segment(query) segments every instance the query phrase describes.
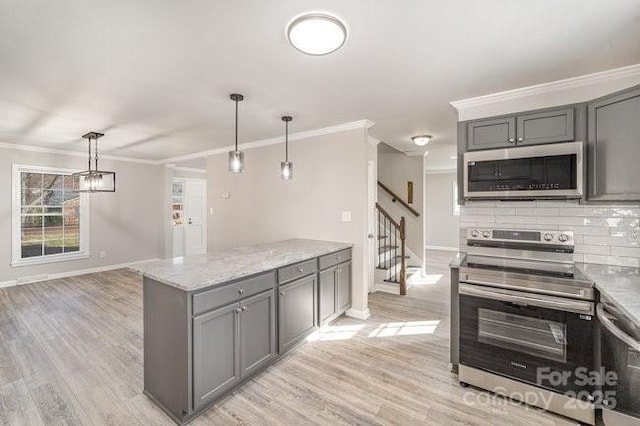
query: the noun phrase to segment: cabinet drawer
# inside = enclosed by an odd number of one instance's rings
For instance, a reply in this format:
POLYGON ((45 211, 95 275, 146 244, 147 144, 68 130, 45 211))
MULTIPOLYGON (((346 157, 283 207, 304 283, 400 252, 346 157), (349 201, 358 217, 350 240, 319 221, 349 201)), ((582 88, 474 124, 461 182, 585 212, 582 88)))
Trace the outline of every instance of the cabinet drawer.
POLYGON ((315 258, 310 260, 302 262, 289 266, 283 267, 278 270, 278 281, 280 284, 286 282, 308 275, 317 271, 317 259, 315 258))
POLYGON ((197 315, 208 310, 234 302, 269 289, 273 288, 275 284, 275 272, 273 271, 267 273, 245 279, 229 284, 193 295, 193 315, 197 315))
POLYGON ((319 265, 320 270, 322 270, 338 264, 347 261, 351 259, 351 249, 347 249, 340 251, 322 256, 319 261, 319 265))

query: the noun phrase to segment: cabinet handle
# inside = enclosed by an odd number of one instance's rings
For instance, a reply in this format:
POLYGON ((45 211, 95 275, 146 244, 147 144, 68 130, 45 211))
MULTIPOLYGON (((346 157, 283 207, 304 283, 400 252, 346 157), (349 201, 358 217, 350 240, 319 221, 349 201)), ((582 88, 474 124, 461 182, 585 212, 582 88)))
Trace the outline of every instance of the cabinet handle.
POLYGON ((510 143, 515 143, 515 139, 513 138, 509 138, 508 141, 510 143))
POLYGON ((524 140, 524 138, 523 137, 519 137, 518 140, 518 142, 523 142, 524 140))
POLYGON ((279 294, 281 296, 285 296, 285 292, 284 291, 280 291, 279 294))
POLYGON ((337 256, 336 259, 337 260, 339 260, 337 261, 341 260, 341 256, 337 256))
POLYGON ((240 310, 242 309, 239 308, 235 309, 236 314, 237 313, 240 313, 242 311, 240 310))
POLYGON ((238 290, 239 294, 243 294, 245 290, 242 288, 241 288, 238 290))
POLYGON ((243 306, 241 309, 242 312, 245 312, 249 309, 245 306, 243 306))
POLYGON ((301 273, 305 272, 304 271, 304 269, 302 268, 298 268, 298 272, 301 273))

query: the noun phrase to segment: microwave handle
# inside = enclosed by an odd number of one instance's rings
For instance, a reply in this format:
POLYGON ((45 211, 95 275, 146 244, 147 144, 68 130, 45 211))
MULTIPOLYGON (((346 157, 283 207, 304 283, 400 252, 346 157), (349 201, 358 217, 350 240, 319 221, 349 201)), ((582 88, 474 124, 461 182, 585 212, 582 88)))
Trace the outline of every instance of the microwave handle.
POLYGON ((618 328, 608 316, 602 303, 598 303, 596 309, 597 316, 603 326, 618 339, 630 348, 636 351, 640 352, 640 343, 628 335, 618 328))

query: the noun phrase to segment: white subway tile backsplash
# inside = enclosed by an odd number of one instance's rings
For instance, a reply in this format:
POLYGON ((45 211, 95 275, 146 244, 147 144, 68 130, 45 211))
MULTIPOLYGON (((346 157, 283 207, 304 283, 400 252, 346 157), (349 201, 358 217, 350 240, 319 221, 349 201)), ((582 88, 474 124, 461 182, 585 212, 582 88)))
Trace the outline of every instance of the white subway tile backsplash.
POLYGON ((484 201, 470 203, 461 207, 461 227, 516 229, 573 231, 575 239, 574 261, 640 267, 640 243, 626 240, 629 227, 640 227, 640 208, 635 206, 615 205, 598 206, 588 205, 581 205, 576 201, 553 201, 542 200, 523 202, 514 201, 502 202, 484 201))

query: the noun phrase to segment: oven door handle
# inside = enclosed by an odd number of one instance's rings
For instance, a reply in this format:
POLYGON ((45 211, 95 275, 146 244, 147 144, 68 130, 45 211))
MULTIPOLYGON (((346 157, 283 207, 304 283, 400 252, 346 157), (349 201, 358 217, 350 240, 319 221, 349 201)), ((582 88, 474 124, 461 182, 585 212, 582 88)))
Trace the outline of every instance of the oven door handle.
POLYGON ((588 315, 593 315, 593 310, 592 303, 584 301, 572 300, 558 300, 559 298, 551 296, 524 294, 507 290, 499 291, 486 290, 475 285, 460 283, 459 288, 459 293, 463 295, 473 296, 487 299, 496 300, 527 306, 533 306, 588 315))
POLYGON ((630 348, 640 353, 640 343, 627 334, 620 330, 608 316, 603 304, 598 302, 596 309, 597 316, 601 324, 618 339, 628 346, 630 348))

